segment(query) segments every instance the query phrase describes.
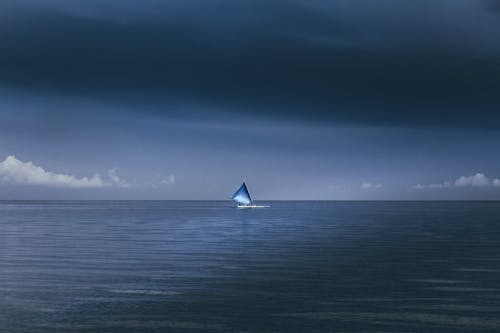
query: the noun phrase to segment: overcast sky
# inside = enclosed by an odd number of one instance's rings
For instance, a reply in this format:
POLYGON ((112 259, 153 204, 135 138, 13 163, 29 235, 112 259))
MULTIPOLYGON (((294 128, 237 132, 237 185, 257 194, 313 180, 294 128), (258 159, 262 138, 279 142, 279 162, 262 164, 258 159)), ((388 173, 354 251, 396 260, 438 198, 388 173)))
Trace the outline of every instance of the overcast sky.
POLYGON ((227 199, 245 178, 255 199, 500 199, 500 2, 495 0, 347 0, 343 1, 297 0, 280 1, 210 0, 133 1, 119 0, 5 0, 0 2, 0 199, 227 199))

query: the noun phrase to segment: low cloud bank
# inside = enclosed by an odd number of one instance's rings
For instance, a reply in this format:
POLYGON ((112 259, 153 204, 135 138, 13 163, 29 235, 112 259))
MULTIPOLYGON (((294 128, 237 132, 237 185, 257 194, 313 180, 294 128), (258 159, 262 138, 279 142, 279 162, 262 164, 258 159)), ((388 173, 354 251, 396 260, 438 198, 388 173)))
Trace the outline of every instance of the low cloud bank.
POLYGON ((98 173, 90 177, 85 177, 79 178, 72 175, 52 172, 45 169, 30 162, 24 162, 11 155, 7 157, 4 161, 0 162, 0 181, 13 184, 30 185, 66 188, 100 188, 108 186, 129 187, 129 183, 117 176, 116 168, 108 171, 109 181, 105 181, 98 173))
POLYGON ((153 180, 152 187, 154 188, 158 188, 166 186, 171 186, 175 184, 176 180, 175 176, 174 174, 170 174, 169 176, 165 178, 161 178, 160 180, 153 180))
POLYGON ((414 189, 432 189, 449 188, 472 187, 500 187, 500 179, 492 179, 481 173, 477 173, 470 176, 462 176, 458 178, 454 181, 446 181, 442 183, 432 184, 428 184, 424 185, 420 184, 413 186, 414 189))
POLYGON ((126 188, 130 187, 130 184, 126 181, 118 176, 117 171, 116 169, 111 169, 108 171, 108 175, 111 180, 112 184, 117 186, 120 187, 126 188))
POLYGON ((375 184, 367 182, 365 182, 361 184, 361 188, 364 189, 375 189, 382 188, 382 184, 375 184))
POLYGON ((161 185, 171 185, 175 184, 175 175, 171 174, 170 174, 168 178, 164 179, 163 178, 160 182, 161 185))

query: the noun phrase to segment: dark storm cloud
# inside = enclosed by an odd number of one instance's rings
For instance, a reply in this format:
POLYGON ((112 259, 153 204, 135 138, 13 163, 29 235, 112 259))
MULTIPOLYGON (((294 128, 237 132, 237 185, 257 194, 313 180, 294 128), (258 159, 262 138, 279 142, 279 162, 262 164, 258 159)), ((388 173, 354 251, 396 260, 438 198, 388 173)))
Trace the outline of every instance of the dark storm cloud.
POLYGON ((83 1, 8 1, 0 4, 0 82, 18 89, 60 94, 65 93, 126 103, 152 101, 159 106, 171 103, 179 103, 229 109, 239 112, 251 111, 253 115, 285 115, 292 119, 321 120, 357 123, 380 123, 491 126, 500 125, 500 45, 500 25, 497 1, 440 0, 412 2, 398 0, 370 1, 191 1, 83 1))

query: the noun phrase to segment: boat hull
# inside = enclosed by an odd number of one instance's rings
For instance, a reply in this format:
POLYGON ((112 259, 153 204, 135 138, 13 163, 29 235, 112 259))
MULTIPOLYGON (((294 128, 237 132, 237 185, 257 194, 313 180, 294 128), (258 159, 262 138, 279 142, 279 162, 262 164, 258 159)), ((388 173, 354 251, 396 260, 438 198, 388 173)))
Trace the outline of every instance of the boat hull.
POLYGON ((237 205, 238 210, 239 209, 256 208, 268 208, 271 206, 263 205, 237 205))

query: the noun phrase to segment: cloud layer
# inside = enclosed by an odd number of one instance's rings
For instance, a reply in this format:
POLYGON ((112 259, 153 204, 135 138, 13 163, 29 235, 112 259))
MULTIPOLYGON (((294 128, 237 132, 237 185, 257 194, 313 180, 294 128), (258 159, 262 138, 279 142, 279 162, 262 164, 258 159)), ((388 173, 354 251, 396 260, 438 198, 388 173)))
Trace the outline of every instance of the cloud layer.
POLYGON ((6 157, 4 161, 0 162, 0 181, 15 184, 34 185, 51 187, 74 188, 100 188, 108 186, 113 186, 125 188, 132 186, 128 182, 118 176, 116 169, 110 169, 108 172, 109 180, 105 181, 98 173, 91 177, 85 177, 79 178, 75 176, 71 175, 46 171, 45 169, 30 162, 24 162, 11 155, 6 157))
POLYGON ((481 173, 477 173, 470 176, 462 176, 458 178, 454 181, 446 181, 442 183, 430 184, 425 185, 419 184, 412 187, 415 189, 432 189, 449 188, 472 187, 500 187, 500 179, 492 179, 481 173))
POLYGON ((171 185, 175 184, 175 175, 171 174, 170 174, 168 178, 163 179, 160 181, 160 185, 171 185))
MULTIPOLYGON (((110 0, 38 1, 0 1, 0 45, 0 83, 20 89, 51 92, 78 94, 97 99, 108 98, 131 105, 129 99, 137 98, 139 103, 205 106, 196 116, 200 117, 218 108, 245 115, 252 109, 252 116, 285 116, 289 119, 377 124, 403 123, 412 125, 427 124, 474 126, 499 126, 500 118, 497 108, 500 102, 500 69, 498 65, 500 26, 498 6, 491 0, 464 1, 446 0, 397 1, 393 0, 321 1, 316 0, 270 1, 225 0, 221 1, 176 0, 168 1, 145 0, 140 2, 110 0)), ((160 107, 153 112, 164 115, 172 115, 174 108, 160 107)))
POLYGON ((130 187, 130 184, 126 181, 118 176, 117 171, 116 169, 111 169, 108 171, 108 175, 111 180, 112 184, 117 186, 120 187, 126 188, 130 187))
POLYGON ((24 162, 19 160, 14 156, 8 156, 4 161, 0 162, 0 181, 18 184, 35 185, 54 187, 79 188, 99 188, 107 185, 98 174, 91 177, 78 178, 72 175, 62 174, 47 171, 41 167, 33 164, 32 162, 24 162))
POLYGON ((361 188, 364 189, 377 189, 382 188, 382 184, 376 184, 368 182, 364 182, 361 184, 361 188))

